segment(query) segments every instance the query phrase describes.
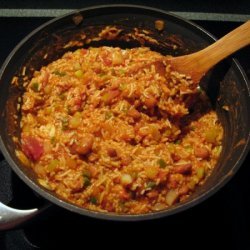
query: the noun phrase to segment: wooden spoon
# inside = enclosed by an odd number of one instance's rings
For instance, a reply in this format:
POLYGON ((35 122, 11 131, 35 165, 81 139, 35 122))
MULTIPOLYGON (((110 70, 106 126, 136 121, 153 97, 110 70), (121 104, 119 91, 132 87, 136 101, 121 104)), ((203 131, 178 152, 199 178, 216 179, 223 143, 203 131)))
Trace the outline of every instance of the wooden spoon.
POLYGON ((241 48, 250 44, 250 20, 245 23, 229 33, 211 45, 200 51, 187 55, 176 57, 170 57, 166 59, 167 63, 171 65, 172 69, 180 73, 182 73, 192 78, 193 82, 198 84, 203 76, 207 73, 206 72, 220 61, 233 53, 241 48))

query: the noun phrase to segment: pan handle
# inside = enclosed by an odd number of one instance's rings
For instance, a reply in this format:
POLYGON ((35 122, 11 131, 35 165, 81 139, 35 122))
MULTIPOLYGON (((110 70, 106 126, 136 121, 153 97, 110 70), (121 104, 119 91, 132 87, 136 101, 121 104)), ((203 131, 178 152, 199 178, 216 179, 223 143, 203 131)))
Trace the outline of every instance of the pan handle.
POLYGON ((16 209, 9 207, 4 204, 0 202, 0 230, 5 230, 13 228, 27 221, 38 214, 40 211, 39 209, 35 208, 36 209, 22 210, 16 209))

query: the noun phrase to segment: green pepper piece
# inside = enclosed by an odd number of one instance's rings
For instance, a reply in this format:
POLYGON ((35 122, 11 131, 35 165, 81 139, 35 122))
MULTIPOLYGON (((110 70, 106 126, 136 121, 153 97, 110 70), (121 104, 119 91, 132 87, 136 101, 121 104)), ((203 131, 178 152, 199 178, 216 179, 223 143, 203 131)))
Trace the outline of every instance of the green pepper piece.
POLYGON ((165 168, 167 165, 165 161, 163 161, 165 160, 161 158, 157 160, 157 164, 158 164, 160 168, 165 168))
POLYGON ((146 187, 148 188, 152 188, 151 189, 155 187, 156 185, 157 184, 153 181, 150 181, 148 182, 146 187))
POLYGON ((39 83, 35 82, 33 84, 32 82, 31 88, 34 92, 38 92, 39 90, 39 83))
POLYGON ((97 204, 97 198, 95 197, 90 197, 90 203, 95 204, 97 204))

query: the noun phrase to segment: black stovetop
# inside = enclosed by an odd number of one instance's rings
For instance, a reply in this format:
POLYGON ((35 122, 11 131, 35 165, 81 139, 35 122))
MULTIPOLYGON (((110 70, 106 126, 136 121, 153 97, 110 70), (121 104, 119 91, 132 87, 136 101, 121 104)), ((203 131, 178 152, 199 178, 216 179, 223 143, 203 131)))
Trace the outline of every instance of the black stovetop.
MULTIPOLYGON (((31 249, 67 249, 67 245, 72 249, 85 248, 89 246, 96 247, 100 246, 105 247, 115 246, 120 247, 142 247, 149 243, 153 244, 155 249, 165 247, 174 246, 178 249, 182 247, 186 249, 210 247, 214 249, 220 246, 224 249, 250 249, 250 243, 250 186, 249 182, 250 172, 250 153, 239 171, 229 183, 212 197, 201 204, 189 210, 173 216, 152 221, 127 223, 101 221, 73 214, 63 209, 53 205, 37 218, 18 229, 0 233, 0 249, 22 250, 31 249), (102 235, 106 235, 105 240, 102 235)), ((30 190, 11 170, 0 153, 0 200, 16 208, 30 208, 42 206, 46 202, 30 190)), ((32 30, 50 18, 13 18, 0 17, 0 64, 19 41, 32 30)), ((216 36, 220 37, 240 24, 235 22, 195 21, 216 36)), ((235 54, 250 78, 250 67, 249 63, 250 47, 235 54)))

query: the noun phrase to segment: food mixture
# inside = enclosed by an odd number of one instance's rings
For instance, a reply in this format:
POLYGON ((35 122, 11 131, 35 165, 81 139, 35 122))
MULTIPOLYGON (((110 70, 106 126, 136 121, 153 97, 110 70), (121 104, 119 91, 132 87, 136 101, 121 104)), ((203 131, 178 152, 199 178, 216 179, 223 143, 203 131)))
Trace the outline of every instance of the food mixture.
POLYGON ((140 214, 165 209, 188 198, 198 186, 203 184, 217 163, 222 147, 223 129, 205 94, 197 88, 190 78, 171 70, 170 66, 166 65, 164 56, 145 47, 129 49, 124 49, 109 47, 79 49, 73 52, 68 52, 62 57, 37 71, 27 86, 23 96, 21 125, 21 150, 15 151, 22 163, 34 170, 41 185, 71 203, 90 210, 128 214, 140 214))

